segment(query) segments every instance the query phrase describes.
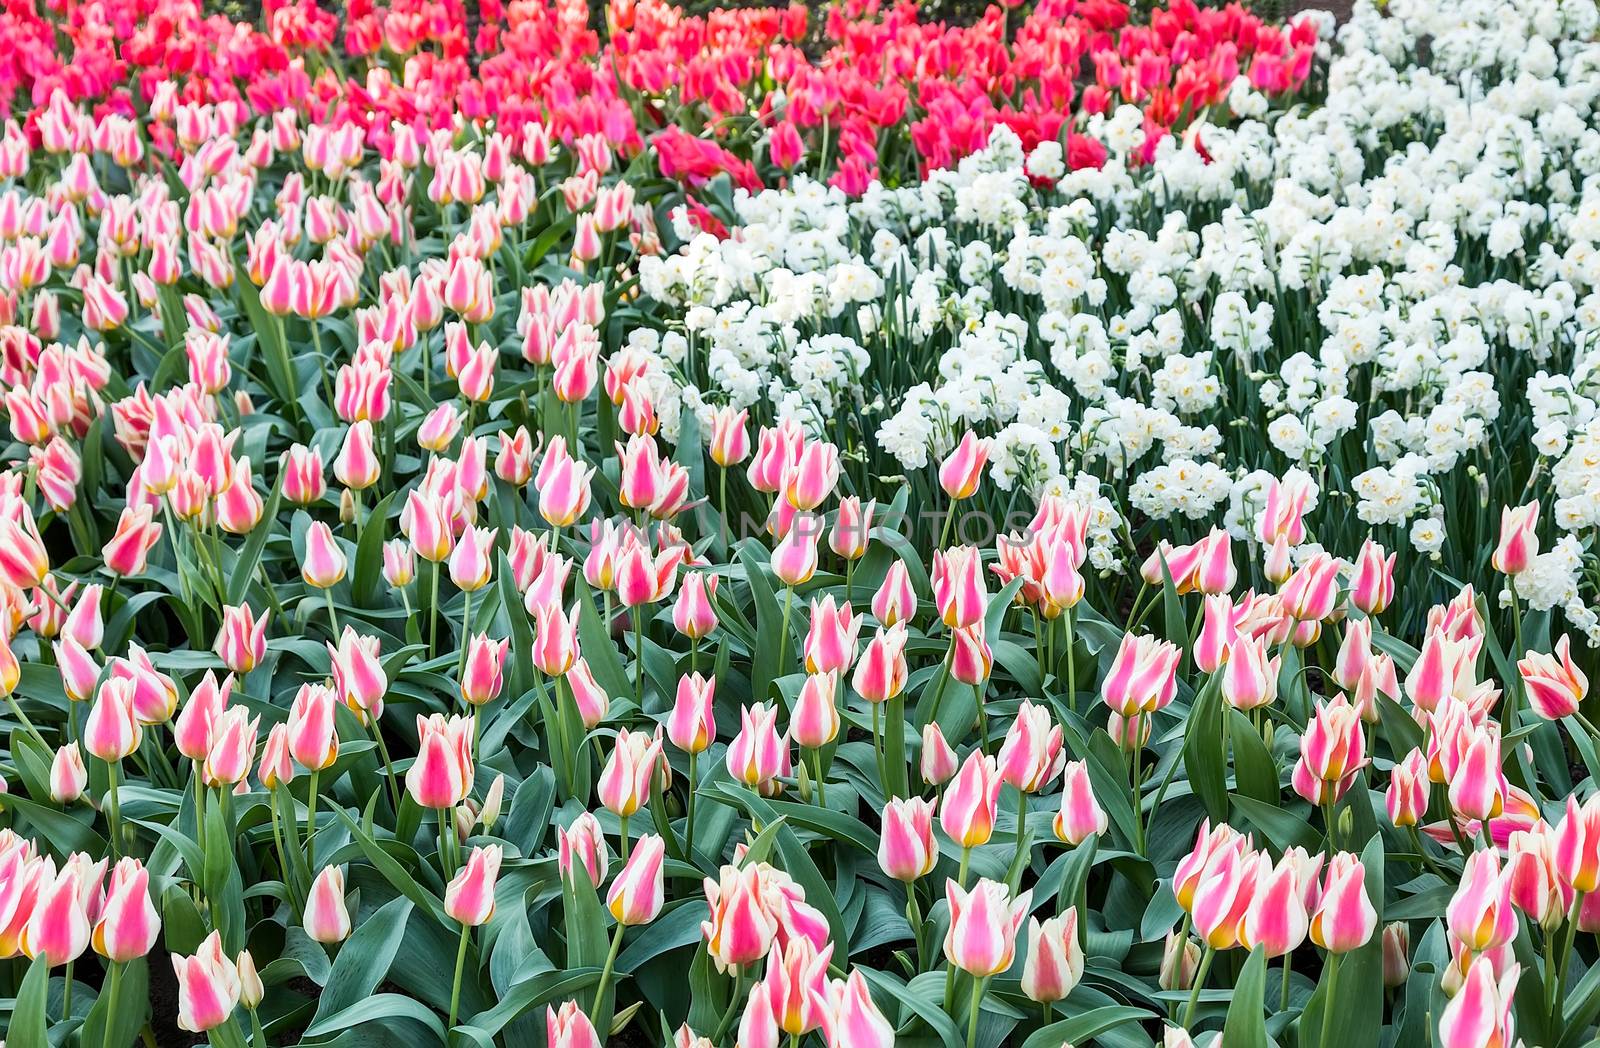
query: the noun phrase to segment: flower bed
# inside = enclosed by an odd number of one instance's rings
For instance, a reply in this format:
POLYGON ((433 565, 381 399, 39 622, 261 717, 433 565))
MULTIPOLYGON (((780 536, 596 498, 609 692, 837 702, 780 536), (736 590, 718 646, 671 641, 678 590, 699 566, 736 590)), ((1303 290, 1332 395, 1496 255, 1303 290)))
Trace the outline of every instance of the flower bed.
POLYGON ((1181 1046, 1584 1045, 1596 1035, 1600 761, 1586 695, 1600 633, 1594 553, 1600 194, 1600 15, 1590 0, 1362 4, 1338 31, 1317 15, 1284 27, 1180 1, 1137 20, 1120 3, 1046 3, 959 27, 917 22, 910 7, 711 11, 615 3, 597 28, 580 5, 414 6, 273 7, 263 32, 177 3, 8 8, 11 121, 0 138, 0 384, 10 439, 0 480, 0 960, 6 1045, 512 1044, 1181 1046))

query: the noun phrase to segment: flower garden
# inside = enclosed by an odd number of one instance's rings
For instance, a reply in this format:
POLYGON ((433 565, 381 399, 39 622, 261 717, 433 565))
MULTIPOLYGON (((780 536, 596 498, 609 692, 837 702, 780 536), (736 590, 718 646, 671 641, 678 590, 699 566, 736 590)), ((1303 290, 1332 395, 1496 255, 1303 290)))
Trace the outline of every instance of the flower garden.
POLYGON ((0 1016, 9 1048, 321 1045, 1076 1048, 1582 1048, 1600 1035, 1600 661, 1600 18, 1594 0, 1397 0, 1275 22, 1240 6, 1039 0, 944 24, 906 3, 687 10, 656 0, 269 4, 253 24, 180 0, 16 0, 0 16, 0 394, 0 1016))

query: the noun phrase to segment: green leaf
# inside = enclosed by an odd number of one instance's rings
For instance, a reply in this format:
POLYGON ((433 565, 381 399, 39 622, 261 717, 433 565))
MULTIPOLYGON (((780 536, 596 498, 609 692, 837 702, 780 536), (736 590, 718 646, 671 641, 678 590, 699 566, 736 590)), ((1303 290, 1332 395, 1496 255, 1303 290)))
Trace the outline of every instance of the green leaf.
POLYGON ((304 1033, 307 1038, 327 1035, 375 1021, 396 1018, 408 1018, 427 1026, 441 1043, 446 1040, 446 1033, 442 1021, 432 1009, 412 997, 394 993, 383 993, 367 997, 333 1014, 314 1022, 304 1033))
POLYGON ((1266 955, 1263 947, 1257 946, 1251 952, 1243 970, 1234 987, 1222 1034, 1222 1043, 1231 1048, 1268 1048, 1269 1042, 1264 1019, 1264 1004, 1266 973, 1266 955))
POLYGON ((233 572, 227 583, 228 599, 230 604, 236 606, 242 603, 257 570, 265 545, 277 529, 276 520, 282 497, 282 482, 285 471, 280 471, 279 479, 265 502, 261 518, 244 543, 234 561, 233 572))
POLYGON ((1213 821, 1225 821, 1228 811, 1228 792, 1226 784, 1226 759, 1222 739, 1223 713, 1218 675, 1213 675, 1195 699, 1191 709, 1183 745, 1184 766, 1192 789, 1201 800, 1213 821))
POLYGON ((543 972, 525 979, 511 987, 494 1006, 472 1017, 470 1026, 492 1037, 508 1024, 529 1010, 556 1000, 563 1000, 575 997, 579 992, 598 981, 600 968, 582 968, 581 969, 543 972))
POLYGON ((245 914, 242 878, 233 854, 234 834, 221 804, 213 802, 206 809, 205 844, 203 882, 214 926, 221 932, 224 946, 231 954, 243 949, 245 944, 245 914))
POLYGON ((389 902, 363 921, 339 951, 324 989, 318 1000, 313 1023, 332 1015, 372 994, 384 980, 402 943, 414 903, 402 895, 389 902))
POLYGON ((49 971, 48 961, 42 956, 31 961, 14 1001, 12 1015, 5 1042, 11 1048, 50 1048, 47 1036, 48 1020, 47 1016, 49 971))
POLYGON ((1239 792, 1266 803, 1277 804, 1280 792, 1277 768, 1269 751, 1249 719, 1237 710, 1230 707, 1225 711, 1231 726, 1230 737, 1232 744, 1236 785, 1239 792))
POLYGON ((1148 1022, 1156 1018, 1151 1012, 1141 1009, 1118 1005, 1095 1008, 1037 1030, 1022 1043, 1021 1048, 1057 1048, 1064 1044, 1082 1044, 1106 1032, 1130 1023, 1148 1022))
POLYGON ((103 1045, 107 1048, 126 1048, 136 1041, 149 1013, 148 961, 141 957, 120 966, 118 974, 117 1007, 115 1015, 110 1015, 111 1030, 106 1029, 110 1008, 109 977, 86 1018, 80 1037, 80 1043, 87 1046, 103 1045))

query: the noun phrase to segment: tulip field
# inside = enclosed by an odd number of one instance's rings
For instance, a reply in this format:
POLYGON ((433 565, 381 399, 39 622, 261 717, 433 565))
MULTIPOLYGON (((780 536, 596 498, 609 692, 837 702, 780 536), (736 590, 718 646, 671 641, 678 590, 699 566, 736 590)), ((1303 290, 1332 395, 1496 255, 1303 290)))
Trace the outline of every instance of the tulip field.
POLYGON ((650 0, 290 0, 227 15, 195 0, 12 0, 0 19, 0 764, 0 1048, 667 1046, 678 1048, 1587 1048, 1600 1030, 1600 578, 1600 9, 1594 0, 1358 0, 1352 12, 1278 16, 1212 0, 1011 0, 946 24, 907 0, 728 8, 650 0))

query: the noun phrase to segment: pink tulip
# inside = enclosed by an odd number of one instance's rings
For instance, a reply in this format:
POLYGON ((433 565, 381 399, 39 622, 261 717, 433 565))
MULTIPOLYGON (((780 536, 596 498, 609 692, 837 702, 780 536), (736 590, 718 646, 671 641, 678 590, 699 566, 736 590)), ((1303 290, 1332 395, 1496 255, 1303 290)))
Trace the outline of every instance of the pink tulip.
POLYGON ((1002 781, 1025 793, 1033 793, 1043 788, 1059 774, 1063 765, 1061 726, 1056 725, 1048 709, 1029 700, 1023 701, 996 758, 1002 781))
POLYGON ((264 659, 266 650, 265 635, 270 613, 263 613, 258 619, 248 604, 236 606, 224 606, 222 620, 213 648, 228 669, 238 674, 246 674, 253 670, 264 659))
POLYGON ((665 840, 659 835, 649 834, 641 837, 607 894, 606 904, 613 917, 620 925, 633 926, 651 923, 659 914, 664 902, 664 881, 663 866, 665 851, 665 840))
POLYGON ((1021 982, 1021 990, 1031 1000, 1048 1003, 1065 999, 1082 979, 1085 959, 1079 940, 1077 908, 1073 906, 1066 909, 1061 915, 1042 922, 1030 917, 1027 935, 1027 952, 1021 982))
POLYGON ((1319 621, 1327 618, 1335 609, 1338 595, 1340 562, 1325 552, 1320 552, 1301 564, 1284 584, 1280 594, 1286 613, 1299 622, 1319 621))
POLYGON ((1359 858, 1349 853, 1337 853, 1327 868, 1320 902, 1310 922, 1309 935, 1313 942, 1332 953, 1341 954, 1357 949, 1369 941, 1376 928, 1376 912, 1366 893, 1364 883, 1365 870, 1359 858))
POLYGON ((1529 569, 1539 553, 1540 543, 1537 532, 1540 504, 1536 499, 1522 507, 1502 507, 1500 539, 1490 561, 1495 570, 1506 575, 1517 575, 1529 569))
POLYGON ((444 900, 444 909, 449 916, 465 926, 481 926, 493 916, 495 908, 495 887, 502 860, 502 848, 496 844, 472 848, 465 864, 448 883, 444 900))
POLYGON ((1060 809, 1053 822, 1054 834, 1064 843, 1075 846, 1090 837, 1102 835, 1108 827, 1107 816, 1095 798, 1086 762, 1074 761, 1065 764, 1063 777, 1064 787, 1060 809))
POLYGON ((835 554, 848 561, 858 560, 865 555, 869 547, 876 505, 875 499, 863 504, 858 496, 849 496, 841 499, 834 523, 829 538, 829 545, 835 554))
POLYGON ((101 907, 99 918, 91 933, 91 942, 96 952, 114 963, 125 963, 148 954, 159 937, 161 920, 151 900, 148 887, 149 875, 141 862, 135 858, 125 857, 112 869, 104 902, 101 907))
POLYGON ((897 560, 891 564, 883 581, 872 600, 872 609, 874 616, 884 628, 892 627, 901 622, 907 622, 915 617, 918 602, 904 562, 897 560))
POLYGON ((1518 927, 1511 899, 1511 881, 1501 868, 1497 851, 1479 850, 1467 855, 1459 884, 1447 907, 1446 921, 1449 931, 1472 952, 1483 952, 1503 945, 1515 935, 1518 927))
POLYGON ((1261 945, 1268 957, 1278 957, 1290 953, 1304 941, 1309 927, 1305 888, 1300 882, 1301 870, 1293 855, 1286 856, 1274 866, 1265 855, 1257 860, 1256 882, 1251 893, 1250 905, 1239 933, 1240 944, 1249 950, 1261 945))
POLYGON ((580 657, 574 661, 565 678, 573 701, 585 730, 591 730, 604 721, 609 707, 610 697, 596 682, 586 661, 580 657))
POLYGON ((603 806, 614 814, 625 818, 633 815, 649 800, 652 777, 660 760, 660 742, 645 732, 622 729, 618 733, 615 745, 597 783, 597 796, 603 806))
POLYGON ((288 742, 291 755, 308 770, 317 771, 331 766, 337 758, 339 741, 334 722, 334 710, 337 700, 335 692, 325 685, 306 684, 301 687, 292 703, 288 722, 288 742))
POLYGON ((193 690, 179 713, 173 726, 174 741, 180 754, 193 761, 203 761, 209 751, 211 726, 227 706, 234 679, 230 674, 219 683, 214 673, 208 670, 193 690))
POLYGON ((1403 921, 1396 921, 1385 925, 1382 934, 1383 981, 1386 988, 1394 989, 1404 985, 1410 974, 1409 950, 1410 946, 1409 926, 1403 921))
POLYGON ((327 524, 317 520, 308 528, 305 541, 305 553, 301 563, 301 575, 307 585, 320 589, 329 589, 345 577, 347 561, 344 553, 335 540, 327 524))
POLYGON ((56 665, 61 675, 63 689, 72 702, 87 701, 95 692, 101 668, 92 655, 71 637, 66 637, 55 642, 53 648, 56 665))
POLYGON ((805 444, 783 473, 782 483, 785 499, 791 508, 808 512, 817 508, 829 497, 837 483, 841 472, 839 451, 833 444, 823 441, 805 444))
POLYGON ((1028 912, 1033 892, 1024 890, 1014 901, 1005 885, 985 878, 980 880, 969 893, 952 880, 946 881, 946 893, 950 911, 950 924, 944 943, 945 958, 954 966, 978 978, 1000 974, 1010 968, 1014 958, 1016 937, 1022 921, 1028 912))
POLYGON ((831 981, 827 1007, 823 1016, 823 1029, 828 1048, 892 1048, 896 1042, 895 1029, 873 1002, 867 982, 859 969, 854 969, 846 980, 831 981))
POLYGON ((1301 740, 1300 762, 1314 780, 1335 786, 1334 800, 1348 787, 1349 779, 1366 764, 1364 735, 1358 711, 1341 694, 1331 702, 1318 706, 1301 740))
POLYGON ((706 879, 704 885, 710 918, 701 925, 708 952, 720 971, 752 963, 766 955, 777 932, 777 922, 764 899, 763 868, 758 865, 739 866, 726 865, 721 868, 718 880, 706 879))
POLYGON ((142 727, 137 717, 134 705, 135 687, 129 680, 108 679, 100 686, 83 730, 84 747, 90 754, 108 762, 118 761, 138 750, 142 737, 142 727))
POLYGON ((1354 566, 1351 580, 1349 598, 1351 604, 1370 616, 1381 614, 1392 601, 1395 587, 1394 572, 1396 554, 1386 554, 1383 546, 1368 538, 1363 544, 1354 566))
POLYGON ((390 586, 398 589, 406 586, 414 579, 416 570, 416 551, 403 540, 395 539, 384 544, 382 554, 382 571, 384 579, 390 586))
POLYGON ((1512 963, 1503 975, 1498 974, 1493 960, 1486 956, 1471 961, 1462 987, 1445 1007, 1439 1019, 1438 1048, 1509 1048, 1516 1043, 1513 1009, 1515 991, 1521 972, 1520 965, 1512 963))
POLYGON ((684 575, 677 600, 673 609, 673 623, 678 632, 694 641, 698 641, 711 633, 717 626, 719 620, 714 608, 714 601, 719 580, 718 576, 692 571, 684 575))
POLYGON ((948 550, 935 552, 932 575, 935 602, 945 625, 953 629, 972 625, 982 620, 987 611, 988 597, 980 552, 976 547, 962 546, 948 550))
POLYGON ((88 946, 91 928, 82 893, 78 870, 70 863, 56 873, 48 864, 40 875, 36 898, 21 937, 21 951, 31 958, 43 958, 48 966, 54 967, 75 960, 88 946))
POLYGON ((378 482, 381 475, 381 463, 377 454, 375 437, 371 421, 363 419, 355 422, 350 427, 333 466, 334 475, 345 488, 357 491, 365 490, 378 482))
POLYGON ((341 699, 363 724, 381 717, 384 697, 388 688, 388 677, 382 665, 380 642, 376 636, 357 634, 351 626, 345 626, 338 645, 327 644, 335 686, 341 699))
POLYGON ((469 795, 474 781, 475 770, 472 754, 472 723, 470 718, 458 716, 448 718, 436 713, 426 717, 417 715, 419 741, 417 757, 406 773, 406 786, 413 800, 421 807, 437 810, 453 808, 469 795))
POLYGON ((905 623, 901 622, 891 627, 879 629, 856 665, 852 680, 855 691, 869 702, 881 703, 900 695, 906 684, 909 671, 905 656, 905 649, 909 636, 905 623))
POLYGON ((810 624, 804 648, 807 671, 811 673, 834 673, 846 670, 855 658, 857 638, 864 616, 853 615, 849 600, 837 606, 831 594, 819 601, 813 600, 811 604, 810 624))
POLYGON ((238 706, 227 710, 213 722, 209 749, 202 768, 202 779, 209 787, 228 787, 242 782, 249 774, 253 760, 259 725, 259 717, 251 718, 249 708, 238 706))
POLYGON ((282 474, 281 480, 284 497, 296 505, 308 505, 322 498, 326 490, 325 467, 320 451, 295 443, 284 454, 280 462, 282 474))
POLYGON ((1223 849, 1207 862, 1193 896, 1193 915, 1195 928, 1204 942, 1213 949, 1229 949, 1239 944, 1245 919, 1249 911, 1256 887, 1257 858, 1255 854, 1239 848, 1223 849))
POLYGON ((1549 720, 1559 720, 1576 712, 1587 693, 1588 679, 1572 660, 1570 653, 1570 638, 1564 634, 1556 643, 1554 655, 1550 655, 1529 651, 1517 664, 1531 708, 1540 716, 1549 720))
POLYGON ((818 526, 809 516, 798 519, 773 549, 770 558, 771 567, 775 576, 787 587, 797 587, 809 581, 816 572, 818 557, 818 526))
POLYGON ((82 647, 91 651, 100 648, 104 633, 104 622, 102 614, 102 587, 96 584, 85 586, 65 617, 61 627, 61 634, 74 640, 82 647))
POLYGON ((882 831, 878 851, 879 867, 890 877, 908 883, 930 873, 939 856, 933 833, 934 802, 924 798, 891 798, 886 805, 882 817, 882 831))
POLYGON ((463 701, 474 706, 482 706, 499 696, 503 686, 503 669, 509 646, 509 639, 494 640, 485 634, 475 634, 469 641, 460 685, 463 701))
POLYGON ((220 933, 213 930, 193 956, 172 955, 179 991, 178 1026, 186 1031, 200 1033, 213 1029, 228 1021, 239 1001, 242 988, 235 963, 223 952, 220 933))
POLYGON ((790 736, 796 744, 807 749, 818 749, 833 741, 838 735, 840 720, 836 702, 836 678, 832 672, 813 673, 808 676, 791 711, 790 736))
POLYGON ((972 497, 976 491, 989 456, 989 445, 969 429, 957 445, 940 464, 938 475, 940 486, 951 500, 958 501, 972 497))
POLYGON ((350 935, 352 928, 345 901, 345 882, 343 868, 335 866, 327 866, 322 869, 313 882, 308 895, 302 925, 308 936, 315 941, 325 944, 340 943, 350 935))
POLYGON ((1386 794, 1386 807, 1391 823, 1397 827, 1415 827, 1424 817, 1428 805, 1430 784, 1427 776, 1426 761, 1420 750, 1413 749, 1391 772, 1390 784, 1386 794))
POLYGON ((1557 826, 1555 852, 1556 867, 1564 884, 1573 890, 1587 894, 1595 892, 1600 885, 1600 794, 1593 794, 1580 806, 1574 797, 1569 795, 1564 816, 1557 826))
POLYGON ((1531 830, 1512 832, 1508 840, 1507 859, 1504 876, 1509 883, 1510 902, 1533 923, 1549 934, 1561 925, 1570 906, 1569 893, 1562 883, 1556 866, 1555 851, 1555 834, 1552 828, 1540 820, 1531 830))
POLYGON ((973 625, 951 629, 950 640, 949 671, 951 678, 961 683, 976 686, 982 686, 988 679, 993 667, 993 652, 986 640, 984 623, 980 620, 973 625))
POLYGON ((535 637, 532 660, 536 668, 552 677, 562 676, 571 669, 578 653, 578 608, 575 604, 569 613, 563 615, 559 604, 539 604, 535 610, 535 637))
POLYGON ((1107 705, 1123 717, 1130 719, 1166 707, 1176 695, 1176 675, 1182 652, 1174 644, 1147 636, 1136 636, 1130 633, 1124 635, 1109 673, 1102 687, 1102 696, 1107 705))
POLYGON ((749 787, 765 789, 777 778, 788 773, 792 766, 788 738, 776 729, 777 709, 772 704, 764 703, 741 708, 741 726, 726 751, 726 765, 733 778, 749 787))
POLYGON ((558 827, 558 867, 565 881, 570 882, 575 869, 580 866, 586 873, 591 884, 598 885, 605 880, 609 860, 603 832, 597 819, 590 813, 579 814, 569 827, 558 827))
POLYGON ((924 782, 931 786, 939 786, 950 780, 957 773, 959 766, 958 757, 948 743, 936 722, 931 722, 923 728, 920 764, 920 773, 924 782))
POLYGON ((292 782, 296 774, 289 750, 287 724, 280 723, 271 727, 263 747, 257 773, 262 786, 271 791, 292 782))
POLYGON ((1192 654, 1197 668, 1206 673, 1214 673, 1226 663, 1230 656, 1231 646, 1240 639, 1239 628, 1251 608, 1247 602, 1236 606, 1226 594, 1207 595, 1203 600, 1202 626, 1193 646, 1192 654))
POLYGON ((555 1006, 549 1007, 547 1015, 547 1048, 602 1048, 602 1042, 590 1020, 575 1001, 570 1000, 563 1003, 558 1010, 555 1006))
POLYGON ((49 781, 50 798, 58 805, 70 805, 81 797, 88 784, 88 774, 77 742, 71 742, 57 749, 52 760, 49 781))
POLYGON ((781 950, 775 948, 768 956, 766 975, 760 988, 765 992, 773 1021, 779 1030, 793 1037, 801 1037, 821 1027, 827 1000, 828 970, 833 948, 830 943, 819 949, 804 937, 789 941, 781 950))
POLYGON ((750 452, 750 444, 746 421, 748 413, 745 409, 735 409, 729 405, 714 410, 710 440, 710 456, 717 465, 724 468, 742 463, 750 452))
POLYGON ((940 803, 940 819, 942 828, 955 843, 964 848, 972 848, 986 843, 991 837, 997 816, 999 796, 1003 785, 995 759, 974 751, 968 758, 946 788, 940 803))

